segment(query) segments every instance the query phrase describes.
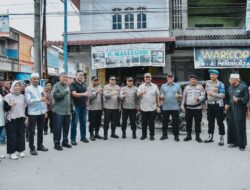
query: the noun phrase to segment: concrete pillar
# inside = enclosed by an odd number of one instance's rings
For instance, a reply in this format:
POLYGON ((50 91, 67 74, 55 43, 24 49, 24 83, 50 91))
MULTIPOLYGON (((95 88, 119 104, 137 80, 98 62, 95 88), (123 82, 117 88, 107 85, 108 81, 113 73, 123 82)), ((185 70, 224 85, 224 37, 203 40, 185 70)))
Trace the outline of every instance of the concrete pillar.
POLYGON ((182 27, 184 30, 188 28, 188 0, 182 0, 182 27))
POLYGON ((165 67, 163 69, 163 74, 167 74, 167 73, 171 72, 171 56, 173 55, 169 54, 166 54, 165 67))

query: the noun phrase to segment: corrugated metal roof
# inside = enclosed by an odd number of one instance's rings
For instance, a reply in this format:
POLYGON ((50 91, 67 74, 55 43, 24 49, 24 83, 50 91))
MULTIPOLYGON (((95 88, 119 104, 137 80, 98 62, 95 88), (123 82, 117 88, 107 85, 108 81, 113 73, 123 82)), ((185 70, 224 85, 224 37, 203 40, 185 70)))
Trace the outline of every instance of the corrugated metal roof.
MULTIPOLYGON (((158 43, 171 42, 175 42, 175 38, 173 37, 160 37, 158 38, 140 38, 122 39, 112 39, 94 40, 82 40, 72 41, 68 41, 68 45, 106 45, 121 44, 140 43, 158 43)), ((63 46, 64 41, 46 41, 48 42, 44 42, 44 46, 52 46, 50 45, 59 46, 63 46)))
POLYGON ((235 46, 242 47, 246 46, 250 46, 250 40, 242 39, 243 40, 236 39, 238 40, 177 40, 176 43, 175 42, 177 48, 186 47, 221 47, 225 46, 226 47, 235 46))

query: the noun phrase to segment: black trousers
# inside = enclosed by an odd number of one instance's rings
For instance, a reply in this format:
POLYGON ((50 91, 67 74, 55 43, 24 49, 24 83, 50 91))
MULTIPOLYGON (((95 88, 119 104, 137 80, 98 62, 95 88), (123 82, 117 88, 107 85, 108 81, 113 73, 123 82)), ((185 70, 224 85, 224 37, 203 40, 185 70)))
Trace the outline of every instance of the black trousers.
POLYGON ((59 146, 60 145, 62 133, 63 133, 63 138, 62 145, 68 144, 68 138, 70 123, 70 115, 61 115, 54 113, 53 117, 54 119, 54 131, 53 135, 54 143, 55 146, 59 146))
POLYGON ((121 122, 120 124, 121 120, 122 115, 120 111, 118 111, 117 116, 117 126, 121 126, 121 122))
POLYGON ((89 120, 89 129, 90 135, 94 135, 94 131, 96 135, 100 132, 99 131, 101 125, 102 117, 102 110, 89 110, 89 116, 88 114, 89 120))
POLYGON ((37 147, 39 147, 43 145, 43 132, 45 120, 45 115, 43 114, 41 115, 29 115, 29 146, 31 150, 33 150, 35 149, 34 142, 34 138, 36 126, 37 126, 37 147))
POLYGON ((195 122, 195 132, 196 134, 200 134, 201 132, 201 128, 202 114, 202 110, 200 109, 192 109, 186 108, 186 113, 185 115, 186 119, 186 123, 187 133, 190 135, 192 132, 192 130, 193 118, 195 122))
POLYGON ((44 131, 48 131, 48 124, 49 122, 50 132, 53 132, 53 128, 54 124, 52 123, 54 123, 53 116, 53 112, 51 111, 49 111, 47 112, 48 116, 49 117, 45 118, 45 122, 44 131))
POLYGON ((25 126, 24 124, 25 118, 18 118, 16 119, 12 119, 9 123, 8 121, 6 129, 7 139, 7 154, 12 154, 17 151, 18 152, 23 152, 25 149, 25 126))
POLYGON ((179 135, 179 110, 163 110, 163 125, 162 130, 163 132, 163 136, 167 136, 168 132, 168 128, 169 118, 170 114, 172 118, 173 132, 174 136, 178 137, 179 135))
POLYGON ((208 104, 207 111, 208 127, 208 133, 210 134, 214 134, 215 126, 215 119, 217 120, 217 124, 219 128, 219 135, 225 135, 225 127, 223 121, 224 120, 223 113, 224 107, 219 107, 219 104, 208 104))
POLYGON ((136 128, 136 110, 134 109, 123 109, 122 114, 122 131, 126 131, 127 125, 127 121, 129 117, 131 128, 131 130, 136 130, 137 126, 136 128))
POLYGON ((111 127, 112 133, 114 133, 117 125, 117 118, 119 113, 118 109, 104 109, 104 133, 105 131, 107 132, 109 128, 109 124, 111 123, 111 127))
POLYGON ((143 137, 147 137, 147 128, 149 125, 150 137, 154 137, 155 131, 155 126, 154 122, 155 116, 155 111, 151 111, 145 112, 143 111, 141 112, 142 116, 142 135, 143 137))

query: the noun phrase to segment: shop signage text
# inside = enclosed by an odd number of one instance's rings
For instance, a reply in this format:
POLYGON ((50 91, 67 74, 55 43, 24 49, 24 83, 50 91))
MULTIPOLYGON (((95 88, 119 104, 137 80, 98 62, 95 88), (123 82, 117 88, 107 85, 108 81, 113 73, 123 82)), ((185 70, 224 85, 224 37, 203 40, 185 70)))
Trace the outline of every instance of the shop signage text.
POLYGON ((136 44, 118 45, 100 46, 96 46, 91 48, 92 62, 92 68, 95 69, 107 68, 126 67, 143 66, 147 66, 164 67, 165 65, 165 44, 163 43, 156 43, 152 44, 148 43, 145 43, 141 44, 136 44))
POLYGON ((195 62, 195 68, 215 68, 213 67, 220 68, 250 68, 250 48, 213 48, 209 49, 201 48, 195 48, 194 52, 195 62))

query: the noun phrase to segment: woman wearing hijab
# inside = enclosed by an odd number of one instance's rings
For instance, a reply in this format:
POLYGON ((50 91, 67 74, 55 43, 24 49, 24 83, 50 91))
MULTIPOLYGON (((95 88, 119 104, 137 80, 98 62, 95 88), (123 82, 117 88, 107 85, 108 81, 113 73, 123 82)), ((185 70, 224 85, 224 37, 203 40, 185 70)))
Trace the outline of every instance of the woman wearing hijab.
POLYGON ((18 152, 21 158, 25 157, 25 152, 24 154, 25 146, 25 110, 26 104, 25 97, 21 92, 21 83, 18 81, 14 81, 11 86, 10 93, 4 97, 4 110, 7 111, 7 122, 6 126, 7 138, 7 154, 9 154, 11 159, 15 159, 14 160, 18 159, 18 155, 15 154, 15 152, 18 152))

